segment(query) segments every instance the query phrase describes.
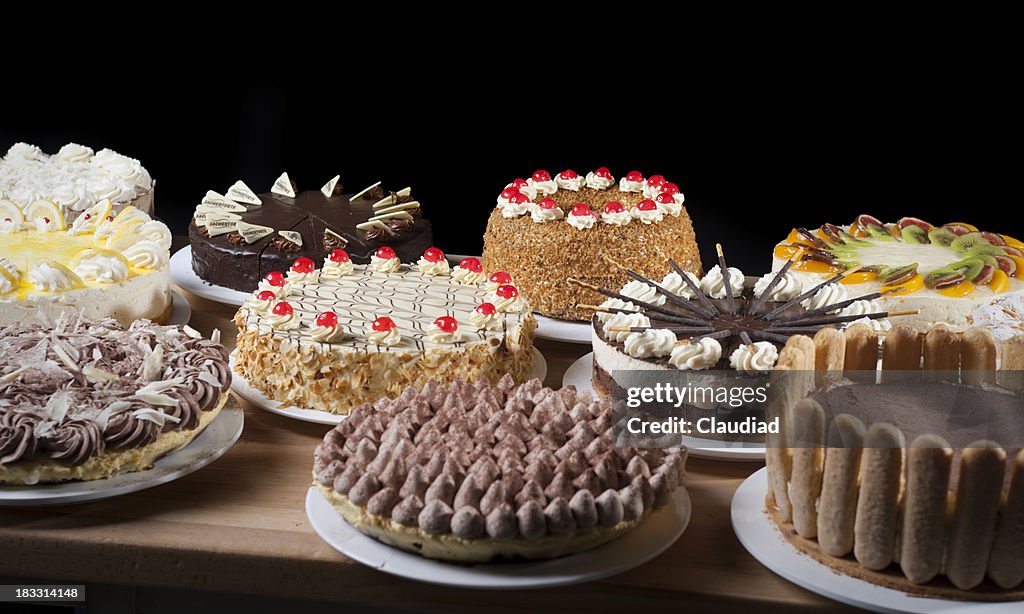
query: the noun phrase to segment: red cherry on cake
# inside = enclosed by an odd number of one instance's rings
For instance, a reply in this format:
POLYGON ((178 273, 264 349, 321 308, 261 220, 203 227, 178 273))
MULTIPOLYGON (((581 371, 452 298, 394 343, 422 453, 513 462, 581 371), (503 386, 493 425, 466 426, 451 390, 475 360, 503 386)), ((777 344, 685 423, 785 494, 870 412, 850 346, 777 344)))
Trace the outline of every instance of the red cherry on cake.
POLYGON ((530 201, 529 200, 528 197, 517 191, 517 192, 507 199, 509 203, 514 204, 524 204, 530 201))
POLYGON ((641 182, 645 181, 642 173, 638 171, 634 170, 629 172, 626 176, 626 180, 633 183, 641 182))
POLYGON ((262 290, 264 291, 259 291, 256 295, 257 300, 264 301, 271 301, 277 299, 276 295, 272 292, 268 290, 262 290))
POLYGON ((612 201, 606 204, 603 210, 605 214, 611 214, 620 213, 625 211, 625 208, 620 202, 612 201))
POLYGON ((433 263, 442 262, 445 258, 445 254, 439 249, 435 247, 429 247, 423 254, 423 258, 429 262, 433 263))
POLYGON ((533 173, 532 178, 535 182, 545 182, 551 180, 551 176, 549 172, 545 170, 538 170, 533 173))
POLYGON ((669 204, 674 203, 674 198, 672 194, 667 192, 662 192, 656 196, 655 201, 660 204, 669 204))
POLYGON ((464 259, 459 263, 458 267, 465 269, 478 273, 482 272, 482 266, 479 259, 474 257, 469 257, 464 259))
POLYGON ((529 185, 525 179, 519 178, 515 178, 509 187, 517 188, 517 190, 523 186, 529 185))
POLYGON ((350 262, 350 257, 346 251, 342 249, 335 249, 330 253, 329 258, 330 261, 337 263, 350 262))
POLYGON ((84 219, 88 220, 91 219, 92 215, 88 213, 85 213, 84 215, 84 219))
POLYGON ((450 316, 441 316, 434 320, 434 325, 443 332, 451 334, 457 331, 458 325, 456 319, 450 316))
POLYGON ((657 209, 657 204, 654 200, 648 199, 640 201, 637 205, 637 209, 643 211, 652 211, 657 209))
POLYGON ((612 176, 610 170, 606 167, 601 167, 594 171, 594 175, 599 177, 606 178, 611 178, 612 176))
POLYGON ((378 258, 387 260, 388 259, 392 259, 397 257, 396 254, 392 248, 388 246, 384 246, 375 251, 375 256, 378 258))
POLYGON ((510 274, 504 271, 499 271, 494 273, 489 277, 489 281, 496 284, 501 285, 508 284, 512 282, 512 278, 510 274))
POLYGON ((557 208, 556 202, 551 198, 544 198, 537 202, 538 206, 543 209, 553 209, 557 208))
POLYGON ((668 181, 661 175, 652 175, 647 181, 647 185, 654 187, 659 187, 664 185, 668 181))
POLYGON ((114 221, 114 217, 113 215, 109 215, 105 218, 107 222, 112 222, 114 221))
POLYGON ((568 169, 559 174, 559 178, 566 180, 570 180, 575 179, 579 176, 573 169, 568 169))
POLYGON ((571 211, 571 215, 576 216, 588 216, 592 215, 592 211, 588 205, 584 203, 578 203, 573 206, 571 211))
POLYGON ((498 297, 507 300, 515 299, 518 295, 518 291, 516 287, 512 285, 502 285, 497 288, 495 292, 498 297))
POLYGON ((495 314, 496 310, 495 306, 491 303, 487 302, 479 305, 475 308, 476 313, 485 316, 490 316, 495 314))
POLYGON ((379 317, 374 320, 371 326, 373 331, 384 332, 388 332, 395 329, 397 326, 391 318, 385 316, 379 317))
POLYGON ((664 183, 660 188, 661 193, 667 193, 671 195, 678 194, 680 190, 677 184, 669 182, 664 183))
POLYGON ((285 277, 283 273, 279 271, 272 271, 267 273, 264 279, 269 286, 279 287, 283 287, 285 284, 285 277))
POLYGON ((500 197, 505 200, 509 200, 515 195, 520 193, 519 187, 508 187, 502 191, 500 197))
POLYGON ((289 316, 293 314, 293 309, 289 303, 283 301, 275 304, 272 309, 272 314, 280 316, 289 316))
POLYGON ((325 328, 332 328, 338 326, 339 319, 336 313, 328 311, 326 312, 320 313, 316 319, 316 325, 325 328))
POLYGON ((314 272, 315 268, 315 264, 312 259, 305 257, 301 257, 296 260, 291 267, 291 271, 302 274, 314 272))

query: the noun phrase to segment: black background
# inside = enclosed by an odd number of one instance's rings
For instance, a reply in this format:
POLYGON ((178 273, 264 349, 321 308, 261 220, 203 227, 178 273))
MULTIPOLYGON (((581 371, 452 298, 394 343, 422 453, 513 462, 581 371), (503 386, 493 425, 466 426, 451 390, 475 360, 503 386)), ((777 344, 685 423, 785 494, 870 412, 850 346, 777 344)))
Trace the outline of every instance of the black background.
POLYGON ((706 264, 712 261, 716 242, 722 243, 731 262, 753 275, 769 269, 771 247, 793 227, 848 222, 861 212, 892 221, 909 214, 937 224, 959 220, 1017 236, 1024 235, 1018 187, 1011 183, 1019 173, 1018 141, 1006 120, 1009 84, 972 66, 936 65, 927 68, 911 60, 893 62, 883 74, 854 60, 830 62, 795 73, 778 64, 751 59, 722 69, 683 64, 667 69, 643 65, 536 65, 524 57, 521 63, 503 64, 484 74, 470 65, 410 60, 398 67, 298 68, 296 63, 279 61, 226 65, 113 66, 101 73, 61 77, 44 85, 23 85, 19 95, 5 95, 0 149, 24 140, 52 153, 68 140, 138 157, 157 180, 157 213, 181 235, 193 208, 208 188, 223 191, 238 178, 263 193, 284 169, 302 189, 317 189, 337 172, 349 192, 381 179, 392 190, 410 184, 435 227, 435 244, 450 253, 479 253, 486 220, 503 185, 543 167, 553 174, 569 167, 582 174, 604 164, 618 177, 635 168, 647 175, 662 174, 682 186, 706 264))

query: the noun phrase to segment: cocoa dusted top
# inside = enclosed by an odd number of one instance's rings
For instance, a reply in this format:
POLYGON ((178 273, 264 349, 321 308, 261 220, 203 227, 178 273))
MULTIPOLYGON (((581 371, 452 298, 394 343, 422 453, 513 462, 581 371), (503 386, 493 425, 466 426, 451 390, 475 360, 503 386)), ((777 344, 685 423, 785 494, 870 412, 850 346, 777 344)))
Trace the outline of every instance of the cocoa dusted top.
POLYGON ((610 403, 569 387, 554 391, 535 379, 518 386, 508 374, 494 386, 482 380, 474 384, 457 381, 445 388, 432 381, 419 392, 410 386, 397 398, 355 408, 348 418, 328 433, 314 454, 314 472, 319 483, 332 489, 377 516, 433 534, 452 534, 459 538, 534 539, 597 527, 609 527, 642 517, 647 511, 665 504, 684 478, 685 450, 614 448, 610 403))
POLYGON ((196 428, 202 412, 214 409, 231 382, 227 351, 215 340, 207 340, 188 327, 161 326, 142 320, 125 329, 111 319, 93 322, 77 318, 62 319, 51 328, 36 324, 0 327, 0 465, 47 458, 76 466, 107 450, 140 447, 154 442, 162 432, 196 428))

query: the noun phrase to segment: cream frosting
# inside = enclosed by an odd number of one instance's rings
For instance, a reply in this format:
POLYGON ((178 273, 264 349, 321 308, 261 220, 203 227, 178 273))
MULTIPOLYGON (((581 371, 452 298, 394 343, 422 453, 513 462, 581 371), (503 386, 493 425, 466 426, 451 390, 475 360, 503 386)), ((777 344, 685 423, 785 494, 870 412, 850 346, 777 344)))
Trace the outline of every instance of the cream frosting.
POLYGON ((326 257, 321 272, 321 277, 331 279, 347 276, 352 274, 354 270, 354 266, 351 260, 340 262, 335 262, 326 257))
POLYGON ((487 277, 483 272, 479 272, 460 266, 456 266, 451 273, 452 279, 464 284, 477 286, 487 282, 487 277))
POLYGON ((610 316, 604 323, 602 327, 605 337, 608 341, 623 342, 632 333, 628 331, 611 331, 610 328, 617 327, 650 327, 650 321, 648 317, 641 313, 634 313, 630 314, 622 313, 617 313, 610 316))
POLYGON ((660 205, 654 209, 642 210, 637 207, 632 208, 631 211, 633 218, 636 219, 645 224, 650 224, 660 222, 663 220, 664 215, 660 205))
POLYGON ((595 174, 594 172, 589 172, 586 176, 586 185, 590 188, 600 190, 604 190, 609 188, 615 184, 614 178, 609 176, 608 177, 595 174))
POLYGON ((705 337, 694 341, 678 344, 671 351, 670 364, 680 370, 702 370, 714 367, 722 357, 722 346, 717 339, 705 337))
POLYGON ((118 283, 128 278, 129 274, 129 266, 119 258, 102 254, 96 254, 82 259, 74 269, 74 273, 80 277, 83 281, 103 284, 118 283))
POLYGON ((474 311, 469 317, 469 324, 478 329, 489 330, 499 330, 503 325, 503 319, 498 312, 490 314, 484 314, 474 311))
POLYGON ((72 273, 63 268, 55 266, 46 262, 42 262, 35 266, 28 274, 28 280, 37 290, 47 292, 59 292, 68 290, 75 286, 77 281, 72 273))
POLYGON ((676 194, 672 202, 658 203, 658 207, 664 214, 673 216, 674 217, 678 217, 682 211, 682 201, 675 198, 683 195, 681 194, 676 194))
POLYGON ((593 227, 597 219, 593 214, 583 215, 572 215, 570 214, 567 219, 569 225, 579 230, 585 230, 593 227))
POLYGON ((643 193, 643 188, 646 182, 645 180, 635 181, 630 181, 625 177, 621 177, 619 184, 619 189, 624 192, 633 193, 643 193))
POLYGON ((287 284, 298 285, 309 283, 313 283, 318 280, 320 272, 316 270, 305 272, 297 272, 293 270, 289 270, 287 274, 286 281, 287 284))
MULTIPOLYGON (((712 298, 721 299, 726 297, 725 284, 723 274, 719 265, 715 265, 709 269, 700 283, 700 288, 704 293, 712 298)), ((737 297, 741 295, 745 278, 742 272, 738 269, 730 266, 728 270, 730 286, 733 296, 737 297)))
POLYGON ((800 303, 808 310, 814 310, 844 301, 849 298, 849 293, 845 285, 840 283, 833 283, 823 287, 819 290, 811 297, 800 303))
POLYGON ((652 328, 642 332, 629 333, 624 342, 624 349, 627 354, 635 358, 647 358, 667 356, 671 353, 676 344, 677 340, 675 333, 665 329, 656 329, 652 328))
POLYGON ((401 265, 400 259, 396 257, 390 258, 380 258, 375 254, 371 256, 370 265, 373 270, 382 273, 392 273, 396 272, 400 269, 401 265))
POLYGON ((633 217, 629 209, 624 209, 623 211, 613 212, 601 212, 601 220, 611 225, 622 226, 627 224, 631 221, 633 217))
POLYGON ((502 215, 506 218, 513 218, 522 216, 530 212, 531 208, 532 202, 514 203, 508 202, 502 208, 502 215))
POLYGON ((584 184, 586 180, 583 176, 577 175, 571 178, 563 178, 561 174, 558 174, 554 179, 559 188, 572 191, 579 191, 584 184))
POLYGON ((448 260, 443 258, 436 262, 432 262, 421 256, 417 263, 418 270, 423 274, 432 276, 445 275, 449 274, 451 270, 448 260))
POLYGON ((534 204, 531 208, 531 219, 535 222, 542 223, 559 220, 564 217, 564 213, 559 207, 547 208, 541 207, 538 205, 534 204))
POLYGON ((536 181, 533 178, 527 179, 528 185, 532 187, 536 192, 536 194, 543 195, 551 195, 557 192, 558 186, 554 180, 540 181, 536 181))
POLYGON ((323 343, 331 343, 342 340, 345 334, 344 328, 340 325, 330 326, 322 326, 314 324, 310 329, 308 333, 310 338, 315 341, 323 343))
POLYGON ((463 338, 462 331, 457 329, 452 332, 446 332, 436 325, 432 325, 428 331, 427 336, 430 341, 440 344, 449 344, 462 342, 463 338))
POLYGON ((626 296, 635 300, 660 306, 664 304, 666 300, 665 296, 661 294, 652 286, 644 282, 637 280, 631 280, 620 290, 619 294, 626 296))
MULTIPOLYGON (((639 310, 638 306, 631 302, 616 298, 608 298, 598 306, 603 308, 612 309, 618 309, 634 311, 639 310)), ((599 321, 604 322, 614 314, 606 312, 598 312, 595 314, 599 321)))
MULTIPOLYGON (((693 299, 695 295, 690 286, 686 284, 681 276, 676 271, 671 271, 664 276, 661 282, 662 287, 676 295, 688 299, 693 299)), ((688 276, 695 286, 700 287, 700 279, 692 273, 683 271, 688 276)))
MULTIPOLYGON (((788 301, 800 295, 804 291, 803 284, 798 276, 791 271, 787 271, 779 282, 764 299, 765 301, 782 302, 788 301)), ((776 273, 768 273, 761 277, 755 284, 753 289, 755 297, 761 297, 764 292, 776 276, 776 273)))
POLYGON ((401 342, 401 336, 396 327, 386 331, 376 331, 371 328, 367 330, 366 337, 367 341, 378 346, 394 346, 401 342))
POLYGON ((256 297, 262 291, 256 291, 246 300, 245 305, 250 310, 260 313, 267 313, 276 302, 276 297, 269 300, 262 300, 256 297))
POLYGON ((738 371, 751 374, 767 372, 775 365, 779 355, 778 350, 774 344, 766 341, 760 341, 752 344, 744 344, 737 348, 730 356, 730 366, 738 371))
POLYGON ((509 298, 503 298, 494 293, 487 298, 494 305, 498 312, 503 313, 518 313, 522 311, 526 303, 524 299, 518 294, 509 298))
POLYGON ((276 330, 295 330, 301 326, 301 321, 297 315, 293 312, 285 314, 276 314, 271 311, 264 316, 264 321, 267 325, 276 330))

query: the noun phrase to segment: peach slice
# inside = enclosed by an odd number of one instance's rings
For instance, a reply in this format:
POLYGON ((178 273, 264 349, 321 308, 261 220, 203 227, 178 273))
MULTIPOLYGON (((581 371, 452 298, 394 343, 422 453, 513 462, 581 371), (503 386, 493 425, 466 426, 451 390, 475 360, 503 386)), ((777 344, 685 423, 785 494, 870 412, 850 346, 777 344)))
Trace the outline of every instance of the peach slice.
POLYGON ((793 228, 787 236, 786 241, 788 243, 792 243, 797 241, 801 239, 802 237, 797 229, 793 228))
POLYGON ((883 294, 896 296, 909 294, 918 291, 924 287, 924 278, 920 273, 910 279, 900 284, 891 286, 882 286, 880 290, 883 294))
POLYGON ((834 274, 842 271, 843 267, 812 260, 803 260, 793 265, 792 269, 799 271, 813 273, 819 273, 823 274, 830 273, 834 274))
POLYGON ((967 280, 964 280, 954 285, 936 290, 939 294, 953 298, 961 298, 969 295, 973 293, 975 289, 974 284, 967 280))
POLYGON ((991 290, 995 293, 1002 293, 1007 291, 1010 286, 1009 276, 1003 271, 999 269, 995 270, 992 278, 988 285, 991 290))
POLYGON ((1015 272, 1014 277, 1018 279, 1024 279, 1024 258, 1016 256, 1007 256, 1016 263, 1017 267, 1015 272))
POLYGON ((1005 235, 1001 235, 1007 245, 1015 248, 1024 250, 1024 243, 1018 239, 1004 234, 1005 235))
POLYGON ((875 281, 878 279, 878 274, 873 271, 858 271, 843 278, 840 282, 844 284, 851 285, 865 283, 875 281))
POLYGON ((794 256, 799 251, 801 251, 801 247, 796 245, 779 244, 774 249, 774 256, 781 259, 788 260, 794 256))

